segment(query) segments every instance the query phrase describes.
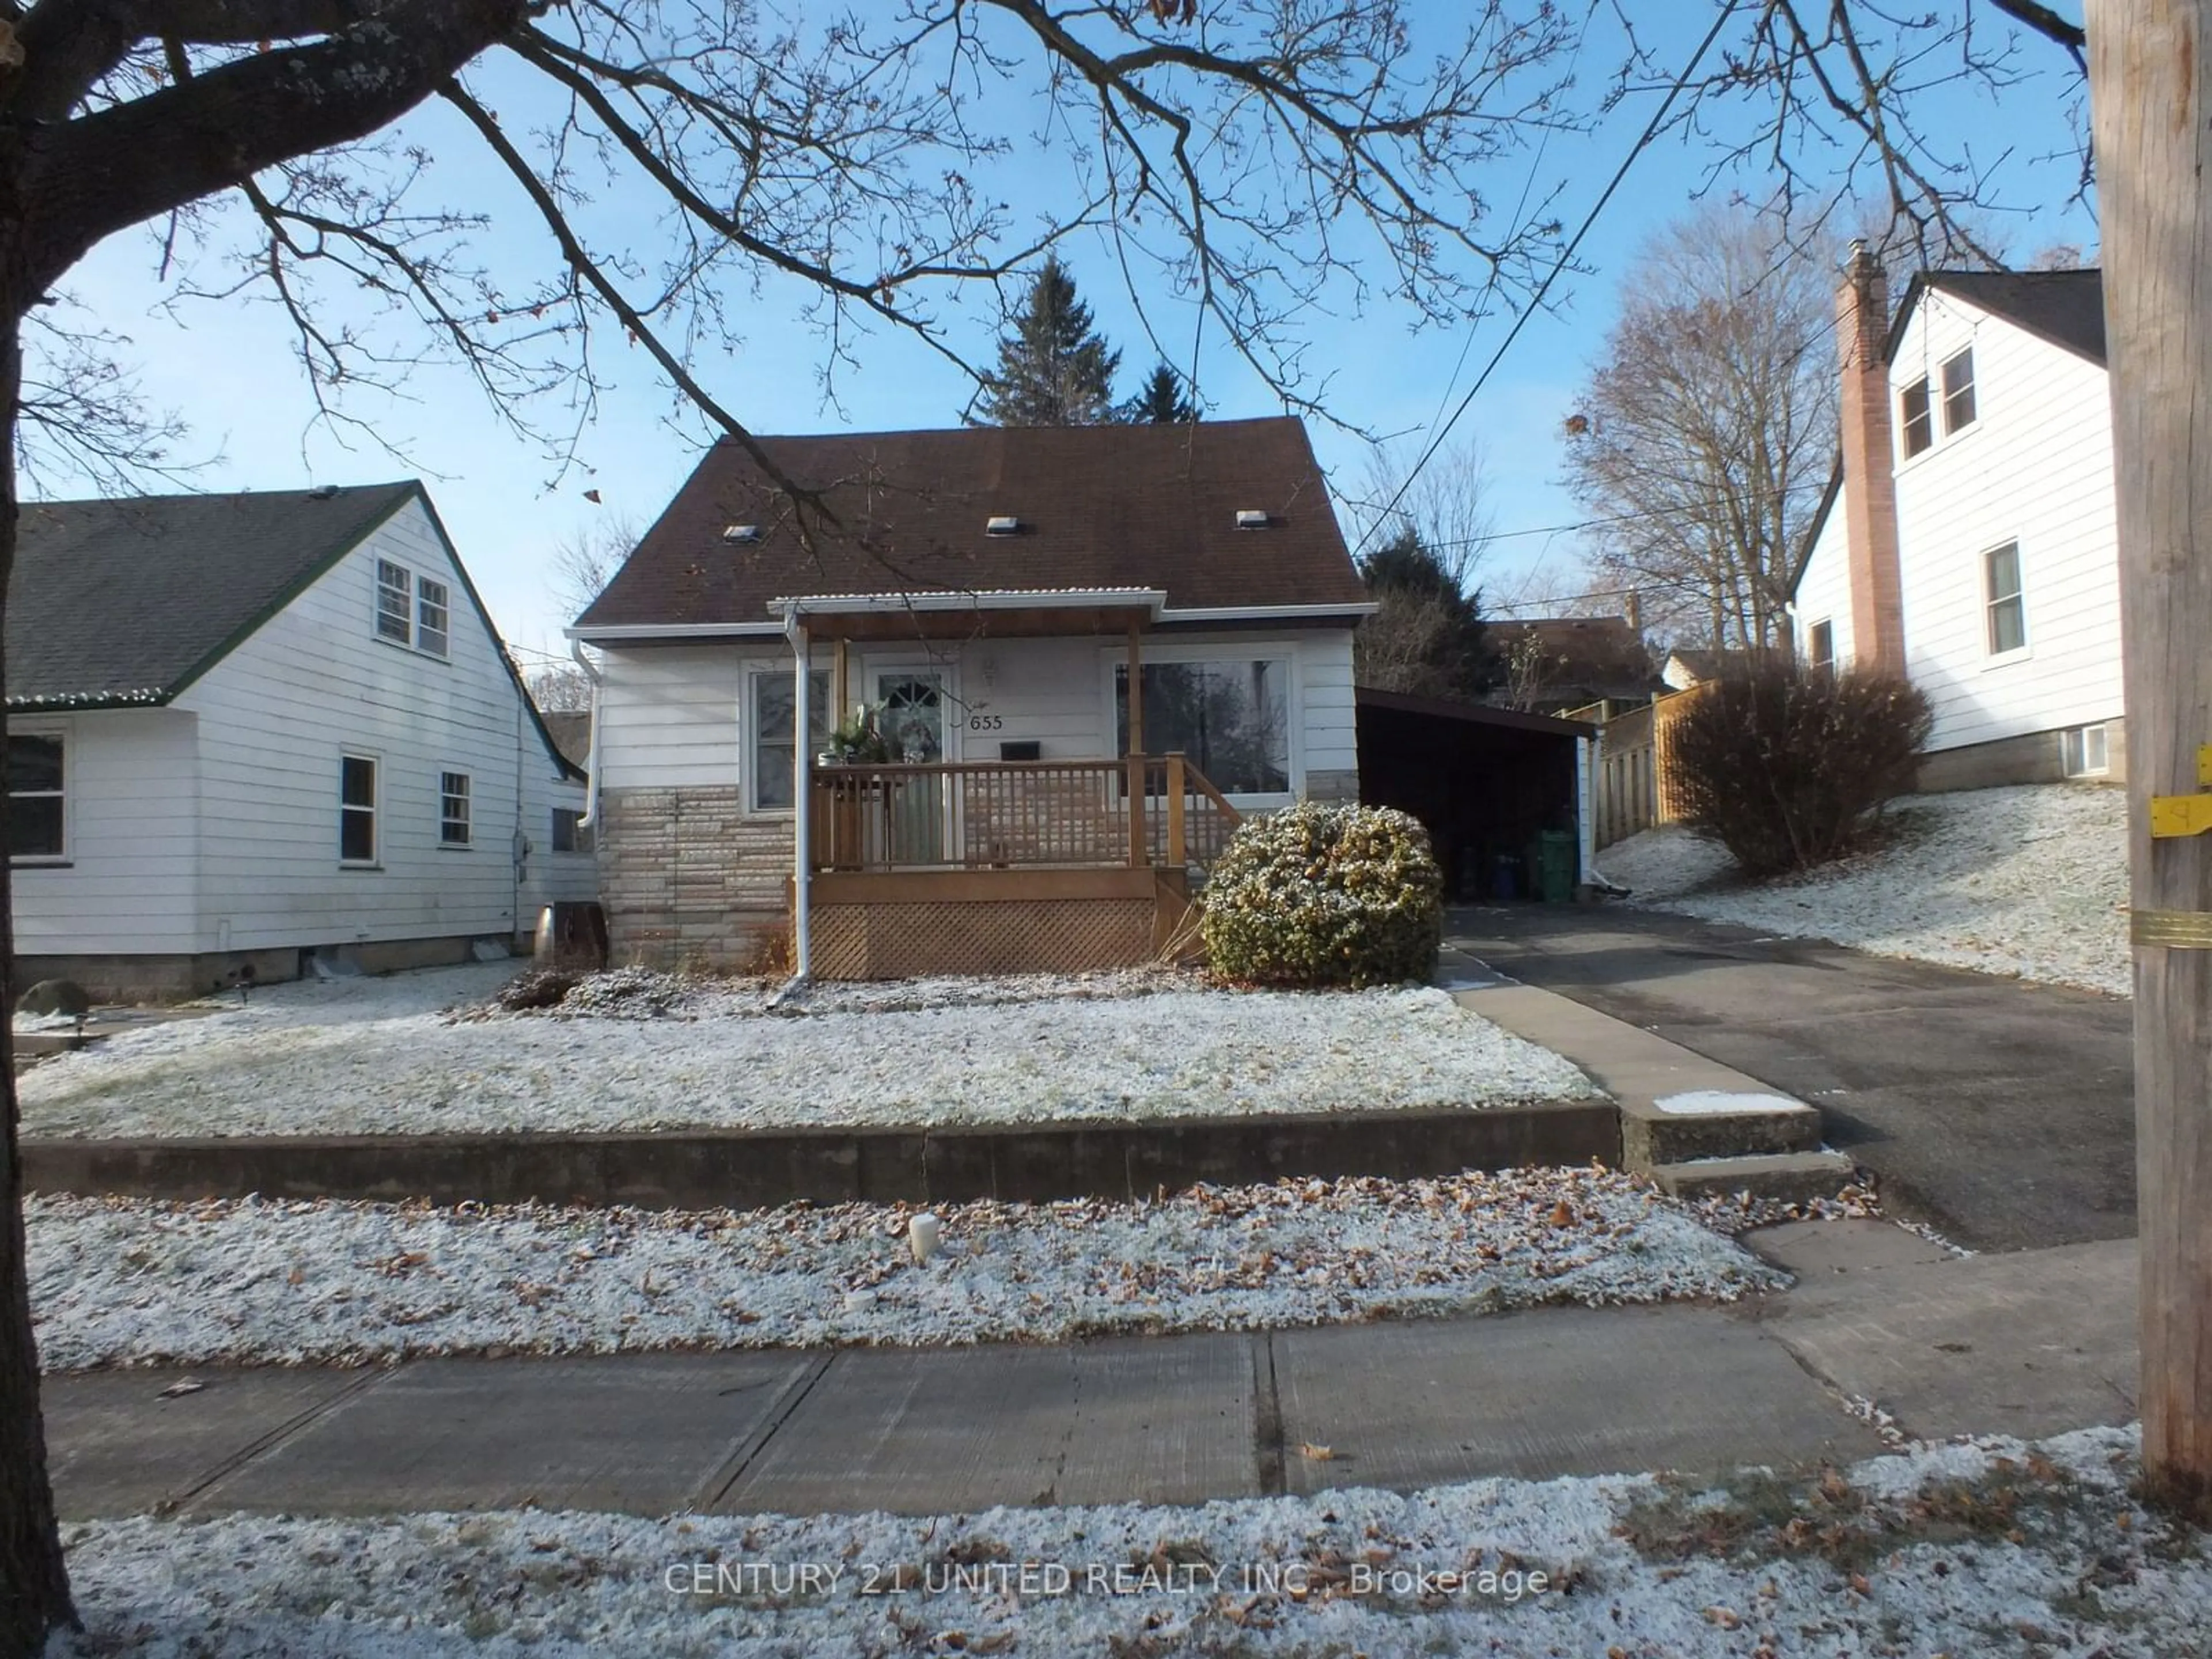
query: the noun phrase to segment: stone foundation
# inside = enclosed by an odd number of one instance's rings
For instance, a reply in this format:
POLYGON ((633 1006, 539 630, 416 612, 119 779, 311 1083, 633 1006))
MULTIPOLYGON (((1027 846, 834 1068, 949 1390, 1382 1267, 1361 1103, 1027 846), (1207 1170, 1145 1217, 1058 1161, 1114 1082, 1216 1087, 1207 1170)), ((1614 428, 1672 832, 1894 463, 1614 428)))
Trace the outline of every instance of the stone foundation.
POLYGON ((794 836, 792 819, 745 815, 739 789, 734 785, 603 789, 599 805, 598 872, 612 961, 665 969, 732 969, 749 966, 768 937, 787 928, 794 836))
POLYGON ((287 946, 223 952, 131 955, 48 954, 19 957, 14 964, 13 986, 17 994, 44 979, 67 979, 83 987, 95 1002, 122 1005, 155 1004, 191 1000, 236 986, 243 969, 252 968, 252 983, 264 985, 300 979, 315 957, 349 966, 368 975, 468 963, 478 938, 495 938, 520 955, 528 955, 529 943, 501 935, 465 935, 380 942, 348 942, 325 946, 287 946))
POLYGON ((1358 773, 1355 770, 1324 770, 1309 772, 1306 776, 1305 799, 1319 803, 1357 803, 1360 798, 1358 773))

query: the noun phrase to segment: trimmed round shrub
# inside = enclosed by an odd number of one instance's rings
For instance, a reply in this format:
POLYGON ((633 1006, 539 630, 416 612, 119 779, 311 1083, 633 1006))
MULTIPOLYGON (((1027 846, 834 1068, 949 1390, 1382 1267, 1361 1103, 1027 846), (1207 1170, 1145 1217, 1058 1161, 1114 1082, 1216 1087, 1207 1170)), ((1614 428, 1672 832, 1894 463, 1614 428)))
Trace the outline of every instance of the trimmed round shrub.
POLYGON ((1724 847, 1745 874, 1759 878, 1804 869, 1849 854, 1865 843, 1886 801, 1911 789, 1916 757, 1932 730, 1927 697, 1901 678, 1866 669, 1814 667, 1784 653, 1765 653, 1686 695, 1684 709, 1670 729, 1670 759, 1681 821, 1692 831, 1724 847))
POLYGON ((1363 986, 1428 979, 1435 969, 1442 933, 1441 876, 1425 829, 1411 816, 1389 808, 1307 803, 1243 823, 1210 871, 1203 895, 1201 932, 1212 969, 1232 981, 1279 986, 1363 986))

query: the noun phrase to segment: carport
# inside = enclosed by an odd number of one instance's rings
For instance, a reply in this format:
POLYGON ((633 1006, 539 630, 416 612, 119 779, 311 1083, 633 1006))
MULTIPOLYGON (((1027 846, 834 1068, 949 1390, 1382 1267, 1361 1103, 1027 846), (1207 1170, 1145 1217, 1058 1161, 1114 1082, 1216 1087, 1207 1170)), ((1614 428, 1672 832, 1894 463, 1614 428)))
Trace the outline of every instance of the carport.
POLYGON ((1466 898, 1492 897, 1500 860, 1510 860, 1519 895, 1535 891, 1533 850, 1545 831, 1571 831, 1576 835, 1577 882, 1584 879, 1591 860, 1589 755, 1596 729, 1582 722, 1498 708, 1361 688, 1355 693, 1362 800, 1407 811, 1426 826, 1444 872, 1448 896, 1466 898))

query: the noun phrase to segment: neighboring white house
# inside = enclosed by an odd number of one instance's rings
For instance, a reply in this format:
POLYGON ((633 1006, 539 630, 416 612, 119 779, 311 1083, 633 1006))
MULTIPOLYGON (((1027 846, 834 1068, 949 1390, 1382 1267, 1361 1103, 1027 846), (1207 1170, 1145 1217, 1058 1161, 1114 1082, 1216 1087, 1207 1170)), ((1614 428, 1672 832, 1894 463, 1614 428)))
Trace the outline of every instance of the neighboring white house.
POLYGON ((1370 608, 1300 423, 1273 419, 1181 426, 1000 428, 761 439, 775 469, 823 503, 801 517, 751 454, 726 441, 714 449, 571 634, 599 652, 593 783, 603 900, 617 956, 679 962, 736 960, 792 915, 799 769, 858 704, 876 709, 893 764, 817 776, 813 821, 821 939, 866 908, 877 962, 915 963, 954 936, 990 939, 944 963, 1038 964, 1090 939, 1097 963, 1150 943, 1157 873, 1227 819, 1201 780, 1239 811, 1358 796, 1352 627, 1370 608), (1135 792, 1124 783, 1129 752, 1178 760, 1184 787, 1170 791, 1162 758, 1135 792), (798 743, 797 641, 811 663, 807 737, 798 743), (1127 805, 1134 793, 1148 848, 1133 854, 1127 805))
POLYGON ((109 996, 201 993, 251 969, 262 981, 296 976, 313 955, 373 969, 466 958, 474 940, 526 935, 544 903, 593 893, 580 774, 556 753, 419 483, 343 489, 25 504, 7 615, 9 838, 18 986, 63 974, 109 996))
POLYGON ((2099 272, 1923 273, 1914 279, 1887 329, 1881 268, 1858 250, 1838 300, 1843 354, 1843 458, 1810 533, 1793 594, 1796 646, 1808 660, 1899 666, 1931 701, 1936 720, 1920 781, 1930 789, 2124 775, 2124 707, 2110 412, 2099 272))

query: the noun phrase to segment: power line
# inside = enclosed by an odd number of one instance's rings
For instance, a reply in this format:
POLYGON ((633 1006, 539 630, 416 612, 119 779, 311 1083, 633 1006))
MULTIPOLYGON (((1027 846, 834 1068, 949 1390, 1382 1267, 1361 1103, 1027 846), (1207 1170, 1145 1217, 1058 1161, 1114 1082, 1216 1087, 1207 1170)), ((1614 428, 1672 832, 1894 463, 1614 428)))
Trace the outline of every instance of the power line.
POLYGON ((1727 0, 1714 23, 1668 92, 1659 107, 1537 289, 1469 390, 1416 462, 1377 520, 1363 536, 1354 556, 1364 550, 1377 528, 1392 513, 1485 385, 1530 318, 1534 314, 1638 158, 1654 141, 1676 101, 1741 1, 1727 0))
MULTIPOLYGON (((1468 546, 1484 546, 1496 541, 1540 535, 1556 535, 1648 519, 1696 514, 1729 504, 1717 497, 1708 501, 1687 502, 1670 507, 1656 507, 1626 514, 1595 517, 1571 522, 1487 532, 1480 536, 1432 542, 1424 539, 1423 547, 1439 551, 1468 546)), ((1818 483, 1808 482, 1787 487, 1775 494, 1784 497, 1826 489, 1826 480, 1818 483)))

